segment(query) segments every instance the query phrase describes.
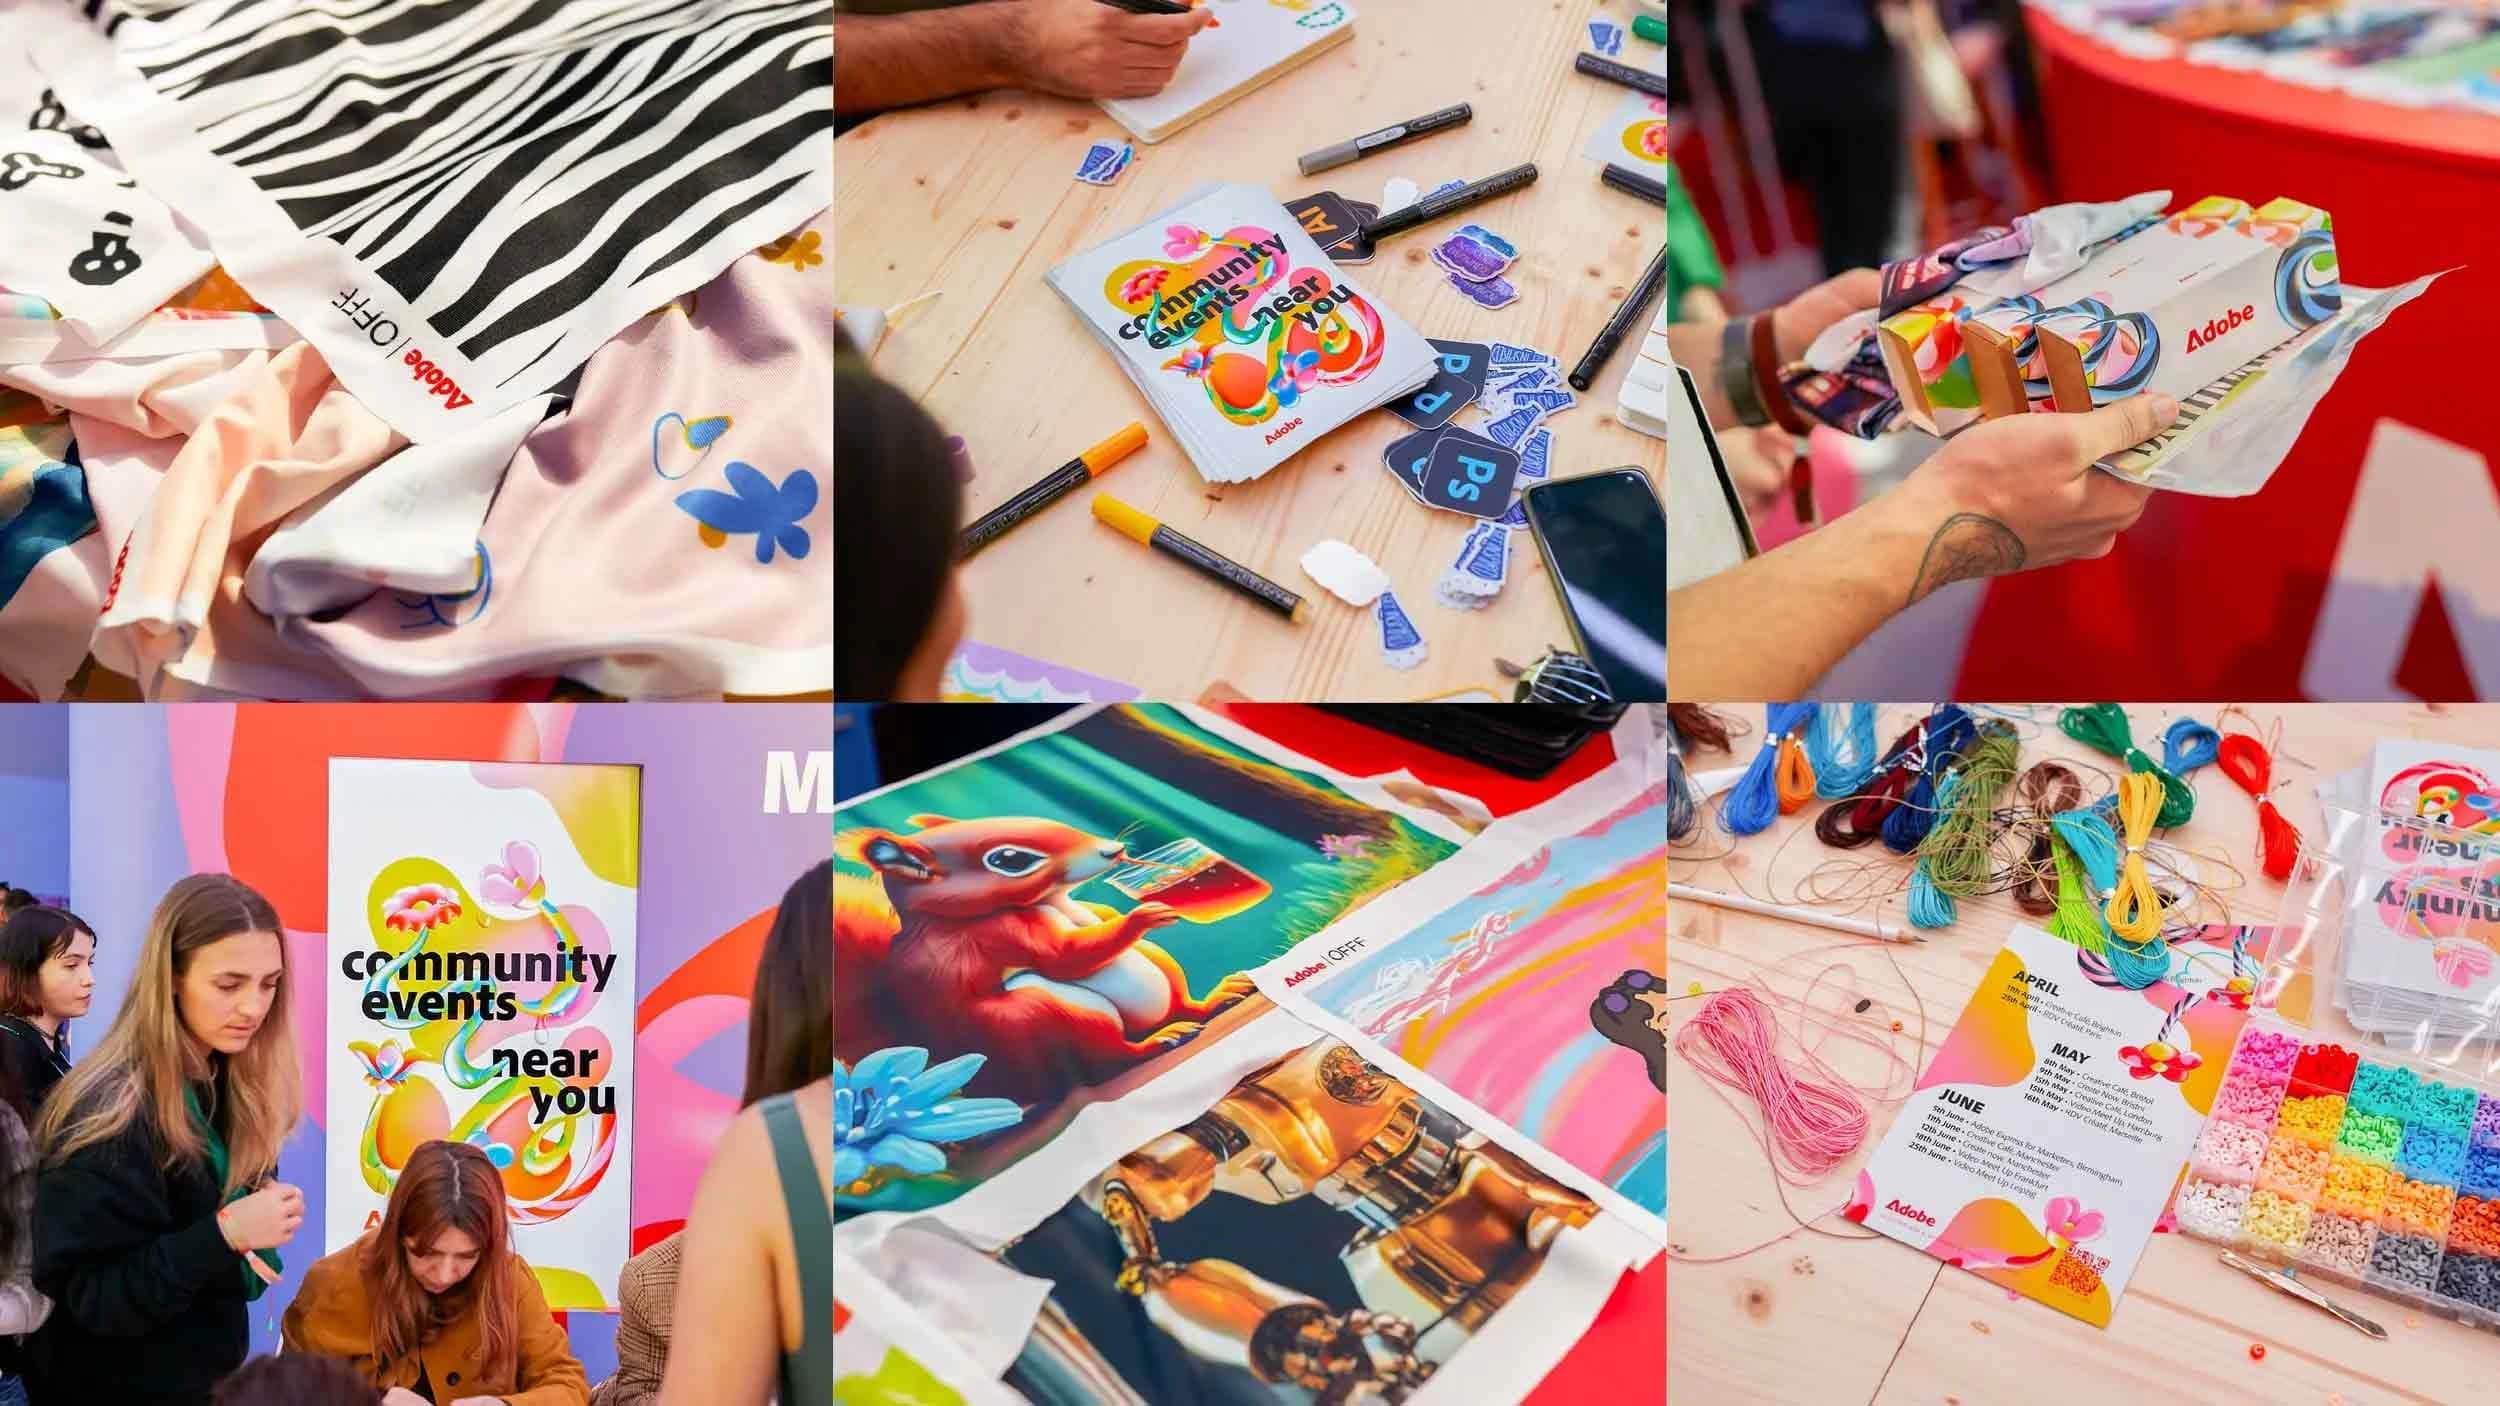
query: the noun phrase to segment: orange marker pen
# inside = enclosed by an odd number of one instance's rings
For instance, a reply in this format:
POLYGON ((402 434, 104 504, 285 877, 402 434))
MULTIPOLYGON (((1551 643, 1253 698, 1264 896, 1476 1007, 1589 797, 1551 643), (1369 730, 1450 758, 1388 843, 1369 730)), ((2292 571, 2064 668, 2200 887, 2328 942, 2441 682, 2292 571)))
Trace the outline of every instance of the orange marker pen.
POLYGON ((1145 446, 1148 436, 1144 425, 1133 423, 1052 472, 981 518, 964 531, 958 560, 967 558, 1017 524, 1145 446))

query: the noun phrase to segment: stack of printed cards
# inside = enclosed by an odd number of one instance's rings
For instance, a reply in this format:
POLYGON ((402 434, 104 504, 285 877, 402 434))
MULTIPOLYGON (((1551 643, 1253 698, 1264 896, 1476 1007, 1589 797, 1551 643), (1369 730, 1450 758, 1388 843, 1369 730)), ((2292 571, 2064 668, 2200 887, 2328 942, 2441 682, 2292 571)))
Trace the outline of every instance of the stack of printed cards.
POLYGON ((1431 381, 1413 394, 1388 405, 1417 431, 1390 443, 1383 460, 1395 478, 1423 505, 1517 527, 1526 525, 1515 491, 1550 472, 1551 435, 1539 427, 1542 418, 1569 409, 1577 400, 1560 382, 1557 359, 1536 350, 1497 342, 1488 345, 1434 340, 1441 365, 1431 381), (1482 433, 1450 423, 1459 410, 1472 402, 1489 417, 1482 433))
POLYGON ((2396 1038, 2451 1040, 2487 1036, 2500 1018, 2500 785, 2500 753, 2413 741, 2384 741, 2375 748, 2366 791, 2358 799, 2366 822, 2352 827, 2343 862, 2350 877, 2336 1001, 2357 1028, 2396 1038))
POLYGON ((1196 190, 1182 205, 1053 269, 1048 279, 1115 356, 1205 478, 1221 483, 1257 478, 1347 421, 1423 387, 1434 378, 1438 357, 1425 338, 1339 271, 1276 199, 1257 186, 1224 183, 1196 190))

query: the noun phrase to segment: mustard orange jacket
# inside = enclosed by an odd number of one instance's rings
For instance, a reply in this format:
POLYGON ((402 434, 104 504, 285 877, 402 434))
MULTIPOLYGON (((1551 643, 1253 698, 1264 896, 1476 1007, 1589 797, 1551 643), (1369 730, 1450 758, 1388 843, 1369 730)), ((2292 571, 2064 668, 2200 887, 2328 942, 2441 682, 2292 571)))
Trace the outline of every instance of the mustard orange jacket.
MULTIPOLYGON (((534 1275, 523 1262, 519 1273, 520 1297, 514 1311, 519 1341, 515 1373, 498 1379, 483 1376, 480 1369, 481 1325, 474 1311, 445 1325, 420 1352, 438 1404, 473 1396, 500 1396, 511 1406, 587 1406, 589 1395, 585 1371, 571 1353, 566 1332, 556 1324, 534 1275)), ((314 1263, 281 1321, 286 1349, 344 1359, 377 1387, 415 1387, 419 1374, 416 1362, 404 1361, 388 1374, 377 1374, 373 1350, 371 1303, 356 1260, 375 1232, 369 1232, 353 1244, 314 1263)))

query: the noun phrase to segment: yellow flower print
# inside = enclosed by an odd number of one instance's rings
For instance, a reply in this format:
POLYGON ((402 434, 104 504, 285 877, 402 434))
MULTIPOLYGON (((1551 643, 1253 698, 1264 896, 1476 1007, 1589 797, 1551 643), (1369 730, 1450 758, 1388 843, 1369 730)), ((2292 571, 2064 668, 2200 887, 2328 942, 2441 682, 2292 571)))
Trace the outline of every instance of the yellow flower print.
POLYGON ((818 231, 809 230, 793 235, 785 236, 763 246, 758 252, 769 261, 788 264, 800 272, 825 261, 820 250, 820 235, 818 231))

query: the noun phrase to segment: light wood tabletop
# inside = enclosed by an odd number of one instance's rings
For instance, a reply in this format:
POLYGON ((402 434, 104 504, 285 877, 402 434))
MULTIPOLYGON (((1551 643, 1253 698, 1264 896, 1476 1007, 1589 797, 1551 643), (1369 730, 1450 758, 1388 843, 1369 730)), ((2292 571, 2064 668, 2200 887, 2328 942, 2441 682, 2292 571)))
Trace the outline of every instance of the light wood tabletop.
MULTIPOLYGON (((1785 1189, 1797 1215, 1838 1234, 1802 1232, 1742 1255, 1792 1228, 1758 1138, 1753 1106, 1698 1076, 1680 1054, 1669 1061, 1672 1122, 1670 1400, 1724 1406, 1794 1402, 1995 1406, 1999 1403, 2339 1403, 2344 1406, 2488 1400, 2500 1338, 2356 1289, 2327 1285, 2328 1293, 2389 1330, 2381 1343, 2219 1264, 2216 1245, 2177 1234, 2155 1234, 2104 1331, 1839 1219, 1835 1213, 1891 1123, 1899 1102, 1877 1104, 1865 1148, 1818 1185, 1785 1189)), ((1670 909, 1670 987, 1676 1029, 1702 1007, 1690 985, 1714 992, 1746 980, 1795 997, 1819 979, 1814 1005, 1884 1041, 1922 1072, 2016 920, 2030 920, 2004 897, 1963 902, 1958 922, 1913 945, 1875 944, 1792 920, 1757 916, 1677 898, 1670 909)), ((2406 736, 2500 747, 2500 708, 2260 704, 2249 709, 2260 728, 2284 720, 2273 795, 2286 817, 2314 834, 2320 819, 2316 783, 2367 761, 2376 740, 2406 736)), ((1736 840, 1711 824, 1669 854, 1675 882, 1789 904, 1842 883, 1840 865, 1882 860, 1878 888, 1900 888, 1910 866, 1878 845, 1850 853, 1826 848, 1811 833, 1817 801, 1758 835, 1736 840)), ((2213 767, 2195 771, 2196 813, 2165 839, 2196 853, 2200 881, 2218 890, 2199 921, 2273 922, 2285 894, 2255 863, 2255 803, 2213 767)), ((2119 768, 2057 732, 2053 706, 2023 712, 2020 766, 2053 757, 2100 770, 2087 783, 2097 795, 2119 768)), ((1848 1078, 1879 1085, 1888 1067, 1867 1045, 1826 1036, 1821 1052, 1848 1078)), ((1722 710, 1751 726, 1732 759, 1704 752, 1689 759, 1698 773, 1752 757, 1764 719, 1759 706, 1722 710)), ((2154 751, 2177 709, 2142 704, 2129 709, 2135 740, 2154 751)), ((1877 901, 1809 904, 1908 928, 1898 893, 1877 901)), ((1887 743, 1928 709, 1906 705, 1879 708, 1879 739, 1887 743)), ((2212 724, 2217 710, 2200 704, 2191 715, 2212 724)))
MULTIPOLYGON (((1509 697, 1496 657, 1522 665, 1572 636, 1529 533, 1516 532, 1507 588, 1482 612, 1449 608, 1434 593, 1475 519, 1420 506, 1383 467, 1383 448, 1410 429, 1384 409, 1355 420, 1252 483, 1207 483, 1044 276, 1052 266, 1139 225, 1210 181, 1260 183, 1282 202, 1325 189, 1377 205, 1392 176, 1432 187, 1536 162, 1535 185, 1392 239, 1350 275, 1429 338, 1535 346, 1571 370, 1664 241, 1664 211, 1605 185, 1582 149, 1631 90, 1573 71, 1594 17, 1627 27, 1644 8, 1630 0, 1357 0, 1352 39, 1138 155, 1118 184, 1104 189, 1072 179, 1090 142, 1130 139, 1095 105, 1010 91, 880 115, 836 141, 836 273, 843 305, 887 308, 936 289, 944 294, 899 318, 872 363, 968 443, 967 518, 987 511, 1133 420, 1148 425, 1147 448, 1006 534, 964 565, 970 639, 1136 686, 1152 697, 1191 697, 1220 682, 1260 699, 1405 700, 1481 687, 1509 697), (1312 600, 1297 626, 1094 521, 1086 503, 1098 488, 1312 600), (1428 659, 1403 673, 1385 663, 1372 615, 1329 596, 1300 571, 1301 555, 1333 537, 1377 560, 1427 643, 1428 659), (1486 311, 1456 292, 1428 256, 1433 245, 1466 222, 1480 223, 1517 245, 1517 303, 1486 311), (1295 156, 1461 101, 1474 104, 1473 121, 1306 179, 1295 156)), ((1638 349, 1645 319, 1574 407, 1552 417, 1554 477, 1637 465, 1663 486, 1665 444, 1615 423, 1615 387, 1638 349)), ((1654 67, 1658 49, 1627 37, 1620 60, 1654 67)), ((1469 409, 1454 423, 1481 428, 1482 412, 1469 409)))

